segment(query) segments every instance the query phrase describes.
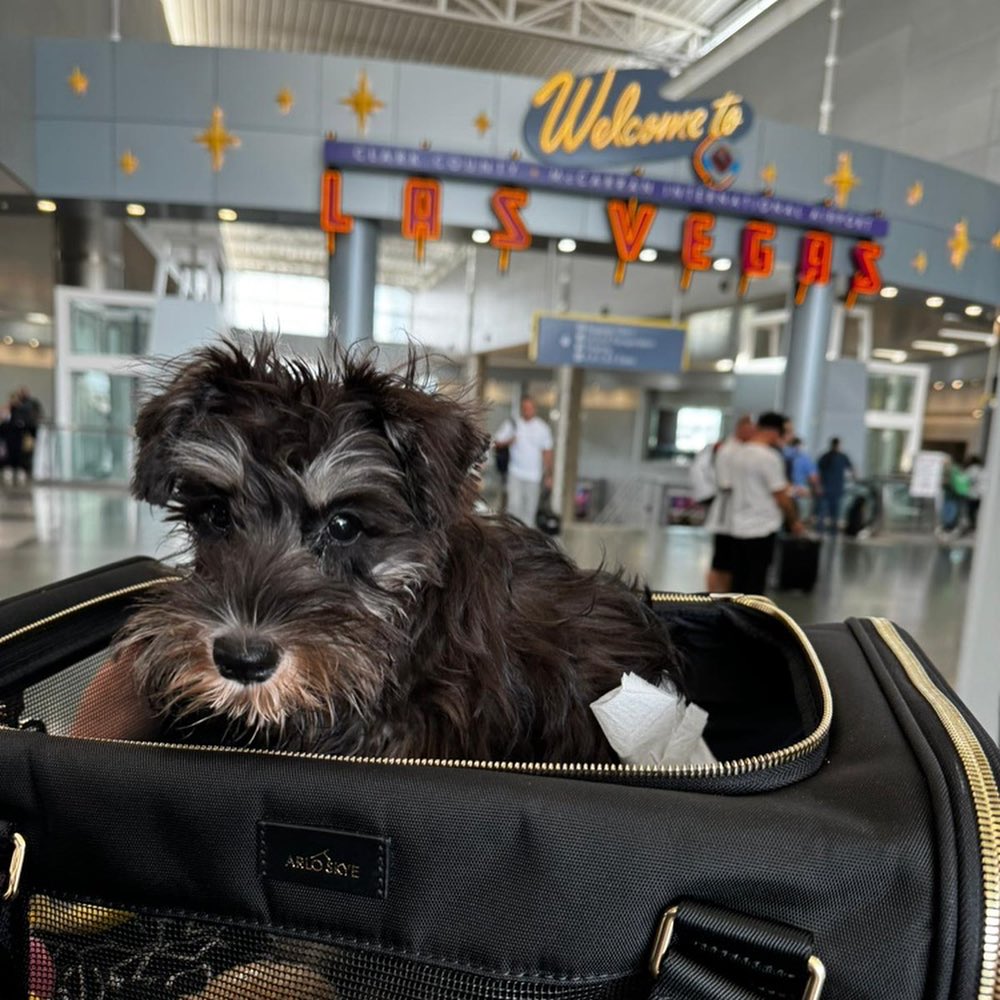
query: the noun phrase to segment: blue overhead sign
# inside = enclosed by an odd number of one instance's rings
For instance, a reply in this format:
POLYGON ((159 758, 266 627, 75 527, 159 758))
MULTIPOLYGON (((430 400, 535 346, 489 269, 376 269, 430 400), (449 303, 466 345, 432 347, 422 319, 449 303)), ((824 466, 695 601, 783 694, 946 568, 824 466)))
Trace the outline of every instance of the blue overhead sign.
POLYGON ((668 322, 630 318, 571 314, 547 315, 538 313, 535 317, 531 351, 532 360, 545 365, 637 371, 680 372, 685 366, 685 325, 668 322))

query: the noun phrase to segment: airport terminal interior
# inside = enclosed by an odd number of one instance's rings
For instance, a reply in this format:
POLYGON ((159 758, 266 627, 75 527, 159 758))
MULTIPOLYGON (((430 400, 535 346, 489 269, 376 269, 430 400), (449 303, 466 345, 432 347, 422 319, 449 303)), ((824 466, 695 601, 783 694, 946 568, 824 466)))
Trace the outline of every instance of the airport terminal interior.
MULTIPOLYGON (((1000 736, 1000 450, 1000 2, 981 0, 0 0, 0 891, 0 1000, 407 1000, 767 997, 829 997, 1000 997, 1000 801, 996 742, 1000 736), (753 932, 754 983, 730 992, 666 987, 697 923, 682 903, 664 912, 653 948, 651 993, 622 935, 662 901, 618 897, 661 863, 637 847, 634 877, 615 872, 615 847, 592 854, 600 830, 624 844, 661 778, 692 811, 706 779, 728 782, 708 824, 718 834, 745 804, 732 843, 766 839, 774 882, 737 856, 679 869, 677 897, 711 897, 709 870, 733 865, 725 905, 816 933, 787 953, 809 962, 775 986, 767 949, 785 930, 753 932), (188 776, 177 815, 152 801, 182 770, 180 753, 155 785, 134 773, 124 743, 228 742, 349 761, 472 766, 494 839, 472 856, 452 767, 423 767, 419 795, 396 767, 343 773, 345 802, 282 759, 206 760, 218 800, 188 776), (562 674, 562 656, 593 678, 627 673, 693 728, 697 697, 710 706, 681 758, 628 756, 609 734, 590 744, 598 702, 562 674), (678 677, 713 659, 684 700, 669 667, 642 677, 659 607, 675 607, 678 677), (553 907, 545 918, 530 891, 492 902, 494 938, 461 908, 495 890, 476 865, 485 856, 515 886, 530 874, 553 907), (793 870, 813 852, 829 898, 865 897, 848 918, 815 916, 793 870), (905 769, 940 752, 933 734, 900 764, 882 697, 902 730, 946 731, 950 763, 920 779, 905 769), (41 801, 102 802, 122 823, 103 840, 96 819, 38 820, 41 801), (954 844, 978 843, 922 880, 912 875, 922 857, 952 857, 925 830, 952 831, 951 805, 966 782, 974 807, 955 810, 954 844), (589 895, 608 907, 607 933, 567 934, 567 908, 589 895), (842 957, 880 938, 886 922, 921 962, 842 957), (19 967, 5 912, 23 868, 30 908, 19 967), (876 664, 881 636, 939 719, 876 664), (140 555, 160 560, 113 570, 103 596, 67 580, 140 555), (236 886, 242 850, 256 851, 265 888, 236 886), (847 648, 880 682, 848 694, 847 648), (749 715, 736 721, 705 677, 725 678, 749 715), (143 589, 162 584, 188 594, 162 611, 143 589), (88 880, 120 863, 121 887, 102 896, 88 880), (415 724, 390 698, 422 712, 432 693, 447 707, 415 724), (816 822, 814 839, 779 856, 786 834, 816 822), (513 781, 530 740, 539 784, 513 781), (900 778, 851 779, 884 756, 900 778), (133 813, 96 778, 102 773, 135 796, 133 813), (136 625, 108 624, 138 590, 136 625), (156 838, 183 813, 178 853, 156 838), (244 922, 222 946, 211 928, 235 915, 244 922), (779 783, 814 763, 822 785, 779 783), (76 658, 68 668, 46 644, 57 632, 76 658), (589 870, 547 853, 564 839, 589 870), (83 735, 78 758, 44 740, 83 735), (64 624, 81 609, 101 642, 64 624), (975 896, 972 913, 948 896, 952 882, 975 896), (564 714, 562 729, 539 721, 537 704, 564 714), (885 834, 873 875, 859 859, 885 834), (408 841, 398 808, 430 839, 408 841), (541 675, 575 687, 559 702, 541 675), (785 679, 812 639, 805 674, 785 679), (722 645, 742 613, 745 640, 722 645), (593 829, 571 811, 585 796, 593 829), (575 787, 545 800, 546 781, 575 787), (201 872, 180 861, 194 844, 201 872)), ((705 916, 713 975, 729 976, 725 919, 705 916)), ((657 813, 656 825, 690 846, 703 835, 657 813)))
MULTIPOLYGON (((333 343, 375 342, 388 366, 412 344, 430 353, 434 384, 475 393, 492 434, 529 395, 555 438, 551 509, 562 519, 558 542, 584 566, 619 564, 656 590, 706 591, 714 541, 691 469, 745 415, 774 409, 790 416, 803 456, 791 486, 804 525, 822 539, 815 585, 769 593, 803 623, 884 614, 908 628, 953 682, 971 633, 970 579, 976 558, 997 587, 984 520, 973 513, 986 498, 996 375, 995 303, 1000 272, 1000 19, 989 0, 842 2, 693 0, 488 4, 288 0, 280 4, 137 0, 66 5, 4 0, 0 161, 0 391, 10 440, 0 502, 0 591, 7 596, 136 552, 167 557, 177 548, 158 514, 128 497, 136 413, 156 366, 226 332, 268 331, 304 357, 329 356, 333 343), (822 487, 817 464, 836 436, 852 467, 834 486, 837 528, 818 532, 822 487), (13 413, 18 392, 30 399, 30 451, 21 458, 13 413), (701 143, 664 115, 674 106, 704 118, 701 143), (654 345, 680 336, 681 354, 654 345)), ((492 452, 483 469, 483 502, 502 511, 506 487, 492 452)))

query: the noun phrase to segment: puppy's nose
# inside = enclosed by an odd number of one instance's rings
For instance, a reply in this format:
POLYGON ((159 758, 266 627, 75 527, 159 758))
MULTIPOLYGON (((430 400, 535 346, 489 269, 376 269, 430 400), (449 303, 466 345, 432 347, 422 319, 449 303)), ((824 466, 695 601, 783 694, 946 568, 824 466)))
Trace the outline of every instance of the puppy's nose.
POLYGON ((279 648, 267 639, 223 636, 215 639, 213 645, 213 657, 220 674, 224 677, 245 684, 264 682, 274 671, 279 661, 279 648))

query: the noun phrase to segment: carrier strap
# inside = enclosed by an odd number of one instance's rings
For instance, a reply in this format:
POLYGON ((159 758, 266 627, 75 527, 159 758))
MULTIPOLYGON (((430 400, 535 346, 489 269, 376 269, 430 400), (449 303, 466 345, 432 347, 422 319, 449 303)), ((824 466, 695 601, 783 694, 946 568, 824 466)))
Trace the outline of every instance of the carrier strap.
POLYGON ((814 950, 812 935, 790 926, 748 916, 700 902, 682 901, 663 914, 649 962, 654 984, 648 1000, 820 1000, 826 971, 814 950))
POLYGON ((14 988, 13 997, 27 995, 28 946, 27 923, 27 904, 25 895, 20 892, 20 879, 25 853, 25 840, 17 834, 13 824, 0 820, 0 983, 9 984, 14 988))

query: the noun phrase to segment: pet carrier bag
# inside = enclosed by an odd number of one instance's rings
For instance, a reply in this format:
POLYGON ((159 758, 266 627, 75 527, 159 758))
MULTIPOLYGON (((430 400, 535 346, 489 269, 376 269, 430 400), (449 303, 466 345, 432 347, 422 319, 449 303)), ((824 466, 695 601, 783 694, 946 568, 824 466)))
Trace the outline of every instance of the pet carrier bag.
MULTIPOLYGON (((687 662, 693 698, 710 712, 705 735, 718 764, 671 768, 343 758, 70 735, 112 638, 139 594, 164 584, 164 568, 135 559, 0 604, 0 995, 6 1000, 487 1000, 818 1000, 997 998, 1000 925, 1000 814, 996 749, 912 641, 885 620, 857 620, 803 630, 764 598, 653 596, 687 662)), ((111 706, 100 724, 114 732, 111 706)))

